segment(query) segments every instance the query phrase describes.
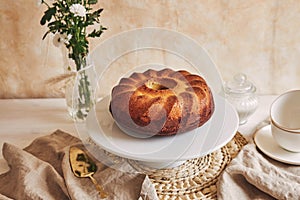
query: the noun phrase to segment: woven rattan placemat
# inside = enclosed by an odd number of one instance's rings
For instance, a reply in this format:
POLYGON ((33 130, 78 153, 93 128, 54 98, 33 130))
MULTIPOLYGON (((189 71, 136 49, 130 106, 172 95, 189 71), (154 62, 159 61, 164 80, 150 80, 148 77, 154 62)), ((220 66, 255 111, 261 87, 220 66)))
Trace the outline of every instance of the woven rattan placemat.
MULTIPOLYGON (((156 189, 159 198, 162 199, 186 200, 195 199, 217 199, 217 190, 216 185, 217 179, 220 174, 225 168, 228 163, 233 159, 247 142, 245 138, 238 132, 237 132, 233 139, 226 145, 220 149, 215 151, 210 154, 200 158, 189 160, 177 167, 169 169, 161 169, 155 170, 147 168, 139 169, 145 171, 154 185, 156 189)), ((131 165, 137 168, 141 168, 141 165, 131 162, 131 165)))
MULTIPOLYGON (((228 163, 233 159, 247 142, 245 138, 238 132, 237 132, 233 139, 223 147, 203 157, 189 160, 174 168, 166 169, 151 169, 141 165, 141 164, 136 161, 122 158, 105 151, 102 149, 105 155, 109 157, 110 162, 117 163, 125 160, 133 166, 136 170, 147 174, 155 187, 159 199, 166 200, 184 200, 217 199, 217 191, 216 184, 218 177, 225 168, 228 163)), ((95 147, 96 145, 89 137, 87 143, 95 147)))

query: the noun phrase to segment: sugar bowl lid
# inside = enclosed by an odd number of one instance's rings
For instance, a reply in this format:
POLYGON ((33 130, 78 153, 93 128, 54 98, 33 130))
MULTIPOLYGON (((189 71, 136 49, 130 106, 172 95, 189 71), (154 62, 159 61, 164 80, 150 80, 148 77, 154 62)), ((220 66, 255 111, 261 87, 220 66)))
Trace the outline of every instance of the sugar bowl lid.
POLYGON ((256 91, 256 87, 248 80, 246 75, 242 73, 238 73, 240 74, 236 74, 233 78, 233 80, 231 80, 225 83, 225 87, 224 88, 226 93, 244 94, 249 93, 253 93, 256 91))

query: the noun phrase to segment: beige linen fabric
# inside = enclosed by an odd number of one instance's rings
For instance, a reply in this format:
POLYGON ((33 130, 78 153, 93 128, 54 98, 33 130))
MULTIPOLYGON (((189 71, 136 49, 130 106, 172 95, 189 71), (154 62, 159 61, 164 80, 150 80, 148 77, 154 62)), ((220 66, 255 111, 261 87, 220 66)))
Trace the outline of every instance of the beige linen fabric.
POLYGON ((255 144, 251 143, 244 147, 236 158, 231 161, 220 177, 218 183, 218 199, 223 200, 227 200, 240 199, 244 200, 263 199, 277 199, 300 200, 300 167, 281 163, 267 157, 257 150, 255 144))
MULTIPOLYGON (((72 199, 73 200, 90 200, 99 199, 98 193, 90 179, 86 178, 77 178, 72 173, 69 161, 69 147, 75 145, 83 149, 84 147, 80 140, 62 131, 58 130, 51 134, 37 139, 24 149, 20 149, 13 145, 5 143, 3 146, 3 156, 11 169, 0 176, 0 199, 33 200, 39 199, 56 200, 72 199)), ((93 177, 102 185, 109 194, 108 200, 132 200, 136 199, 153 200, 158 199, 155 190, 147 176, 143 174, 136 173, 134 169, 128 164, 124 162, 111 167, 107 167, 95 159, 98 169, 96 173, 93 177)))

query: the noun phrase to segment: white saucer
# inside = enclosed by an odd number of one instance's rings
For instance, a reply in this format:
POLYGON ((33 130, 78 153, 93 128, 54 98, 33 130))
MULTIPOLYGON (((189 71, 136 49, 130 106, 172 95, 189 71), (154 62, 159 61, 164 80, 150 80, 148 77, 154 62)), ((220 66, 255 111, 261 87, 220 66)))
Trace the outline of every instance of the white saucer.
POLYGON ((271 158, 284 163, 296 165, 300 165, 300 153, 296 153, 285 150, 279 146, 273 138, 272 135, 271 131, 271 127, 272 126, 268 125, 257 131, 254 137, 254 140, 258 148, 265 154, 271 158))
POLYGON ((153 137, 144 139, 132 137, 122 132, 115 123, 109 112, 109 97, 107 97, 98 102, 94 110, 91 111, 87 119, 87 127, 89 136, 94 142, 107 151, 114 154, 122 157, 140 161, 149 166, 157 168, 165 167, 163 165, 179 164, 186 160, 198 157, 204 156, 226 145, 234 136, 238 127, 238 117, 234 108, 222 97, 215 95, 215 111, 211 119, 201 127, 192 131, 185 133, 167 137, 153 137))

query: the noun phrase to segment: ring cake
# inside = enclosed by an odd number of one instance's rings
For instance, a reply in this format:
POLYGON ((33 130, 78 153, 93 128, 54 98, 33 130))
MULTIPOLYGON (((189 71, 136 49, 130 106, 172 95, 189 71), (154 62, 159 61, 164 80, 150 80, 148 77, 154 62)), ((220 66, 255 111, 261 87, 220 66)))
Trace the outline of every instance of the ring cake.
POLYGON ((127 78, 122 78, 117 85, 113 89, 111 95, 110 108, 110 112, 116 123, 120 128, 131 135, 139 137, 157 135, 161 136, 172 135, 189 131, 201 126, 210 119, 214 111, 214 102, 212 93, 206 82, 201 76, 190 73, 184 70, 175 71, 168 68, 157 71, 150 69, 142 73, 133 73, 127 78))

